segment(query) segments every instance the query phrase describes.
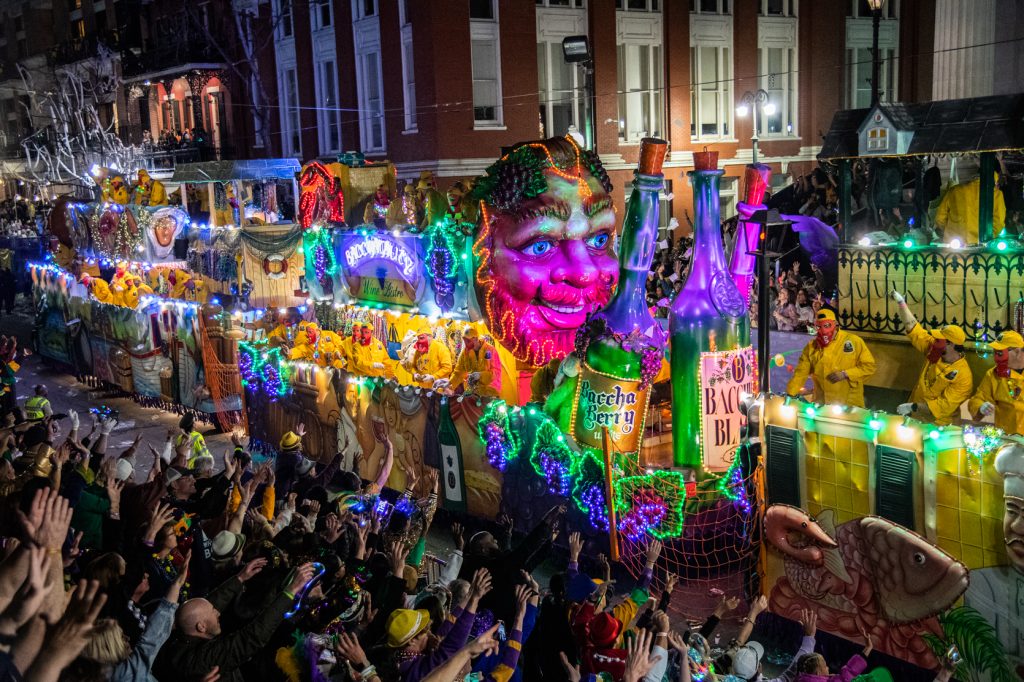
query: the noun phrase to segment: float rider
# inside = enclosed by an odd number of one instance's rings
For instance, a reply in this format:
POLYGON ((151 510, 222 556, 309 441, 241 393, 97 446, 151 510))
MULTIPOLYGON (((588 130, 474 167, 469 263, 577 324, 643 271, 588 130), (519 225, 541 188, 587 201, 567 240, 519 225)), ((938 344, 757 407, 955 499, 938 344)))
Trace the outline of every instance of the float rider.
POLYGON ((463 333, 463 348, 456 363, 454 371, 451 376, 450 386, 457 389, 460 385, 464 385, 466 391, 481 396, 498 397, 500 387, 500 378, 496 378, 494 364, 496 352, 495 348, 481 338, 477 329, 471 326, 466 328, 463 333))
POLYGON ((1024 435, 1024 362, 1024 338, 1016 331, 1003 331, 991 345, 995 358, 995 366, 984 375, 968 405, 970 412, 977 420, 994 414, 994 425, 1009 434, 1024 435))
POLYGON ((787 388, 787 394, 794 395, 800 394, 808 377, 812 378, 814 402, 836 404, 864 407, 864 383, 876 370, 876 361, 865 343, 860 337, 840 329, 834 311, 824 308, 817 313, 815 323, 817 337, 805 346, 787 388))
POLYGON ((200 458, 208 458, 212 461, 213 457, 206 445, 204 437, 194 429, 194 418, 192 414, 185 414, 179 422, 179 432, 175 437, 173 443, 175 451, 186 456, 187 465, 189 469, 195 469, 200 458))
POLYGON ((353 342, 349 371, 357 375, 372 377, 393 377, 392 362, 382 342, 374 337, 372 327, 364 322, 359 329, 360 334, 357 342, 353 342))
POLYGON ((34 391, 34 395, 26 400, 24 407, 25 419, 31 421, 39 421, 52 416, 53 413, 46 386, 40 384, 35 386, 34 391))
POLYGON ((899 405, 897 411, 900 415, 909 416, 942 426, 951 424, 959 417, 961 405, 970 398, 973 387, 973 375, 964 355, 965 351, 966 334, 960 326, 946 325, 938 329, 926 330, 918 321, 910 310, 903 296, 895 290, 890 296, 898 305, 898 313, 904 325, 908 338, 915 349, 926 356, 927 362, 910 396, 910 402, 899 405))
POLYGON ((417 331, 417 338, 413 345, 411 352, 402 362, 403 368, 411 374, 416 385, 422 388, 432 389, 438 381, 446 382, 450 378, 453 367, 451 353, 445 345, 433 339, 429 326, 424 323, 417 331))

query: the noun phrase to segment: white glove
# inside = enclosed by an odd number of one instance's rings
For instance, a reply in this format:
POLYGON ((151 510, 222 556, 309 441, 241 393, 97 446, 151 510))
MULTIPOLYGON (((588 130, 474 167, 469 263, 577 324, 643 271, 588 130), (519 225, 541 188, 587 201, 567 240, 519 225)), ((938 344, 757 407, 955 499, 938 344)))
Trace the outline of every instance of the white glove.
POLYGON ((894 289, 890 293, 890 298, 898 304, 906 302, 904 296, 894 289))
POLYGON ((413 378, 415 382, 419 382, 423 381, 423 375, 422 375, 418 373, 413 373, 413 378))
POLYGON ((479 381, 480 379, 480 373, 478 372, 473 372, 469 374, 468 374, 467 378, 472 381, 479 381))
POLYGON ((376 362, 378 363, 373 363, 372 366, 375 369, 383 369, 384 367, 383 363, 382 363, 376 362))
POLYGON ((77 411, 72 409, 68 411, 68 416, 70 420, 71 424, 72 431, 78 430, 80 425, 80 420, 77 411))
POLYGON ((117 423, 117 419, 110 418, 105 420, 104 420, 100 428, 101 435, 109 435, 114 429, 117 423))
POLYGON ((422 374, 424 375, 420 375, 420 381, 425 382, 433 383, 435 381, 435 377, 433 375, 427 374, 422 374))
POLYGON ((440 379, 436 379, 433 384, 433 388, 436 390, 446 388, 450 385, 450 380, 445 378, 440 379))
POLYGON ((916 403, 903 403, 898 406, 896 411, 898 415, 906 416, 911 414, 916 411, 917 407, 916 403))
POLYGON ((995 412, 995 407, 993 403, 989 402, 984 402, 979 409, 980 415, 986 416, 990 415, 995 412))

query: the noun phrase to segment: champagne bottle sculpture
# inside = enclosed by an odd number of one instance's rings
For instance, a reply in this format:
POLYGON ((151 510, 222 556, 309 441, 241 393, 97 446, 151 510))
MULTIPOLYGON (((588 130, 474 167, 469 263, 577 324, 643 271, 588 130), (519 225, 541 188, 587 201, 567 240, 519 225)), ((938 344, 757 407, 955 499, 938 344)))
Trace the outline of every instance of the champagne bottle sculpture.
POLYGON ((673 461, 675 466, 699 470, 720 471, 727 469, 739 439, 743 420, 739 410, 742 392, 754 393, 755 374, 747 306, 728 269, 723 249, 720 218, 719 181, 725 171, 699 167, 689 173, 694 194, 695 231, 692 258, 684 285, 673 302, 670 313, 673 461))
POLYGON ((586 347, 577 388, 577 409, 574 413, 572 431, 579 444, 598 449, 603 447, 603 429, 607 428, 615 451, 625 454, 637 454, 641 447, 651 384, 661 367, 664 357, 665 335, 660 325, 651 315, 645 301, 645 284, 653 260, 659 225, 659 191, 665 186, 661 170, 667 149, 667 142, 653 137, 642 140, 640 159, 622 230, 619 248, 619 283, 609 303, 590 319, 583 331, 586 347))

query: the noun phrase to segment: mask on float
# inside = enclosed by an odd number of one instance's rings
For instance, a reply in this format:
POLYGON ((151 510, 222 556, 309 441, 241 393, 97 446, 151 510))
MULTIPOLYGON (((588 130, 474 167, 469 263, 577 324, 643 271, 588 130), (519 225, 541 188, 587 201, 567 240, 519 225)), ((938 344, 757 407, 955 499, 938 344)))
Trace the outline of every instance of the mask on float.
POLYGON ((943 338, 944 339, 935 339, 931 345, 927 356, 928 362, 933 364, 942 359, 948 345, 948 340, 943 338))
POLYGON ((995 363, 995 373, 997 377, 1004 378, 1010 378, 1009 355, 1009 349, 1004 349, 1002 350, 995 350, 993 351, 995 363))
POLYGON ((819 312, 819 319, 815 322, 816 330, 816 341, 820 348, 825 348, 833 341, 837 334, 838 330, 838 322, 832 317, 822 318, 819 312))
POLYGON ((372 340, 372 331, 369 327, 365 326, 361 328, 360 339, 360 344, 364 346, 369 346, 372 340))
POLYGON ((427 353, 429 350, 430 340, 430 336, 426 334, 419 335, 415 344, 415 348, 416 352, 421 353, 427 353))

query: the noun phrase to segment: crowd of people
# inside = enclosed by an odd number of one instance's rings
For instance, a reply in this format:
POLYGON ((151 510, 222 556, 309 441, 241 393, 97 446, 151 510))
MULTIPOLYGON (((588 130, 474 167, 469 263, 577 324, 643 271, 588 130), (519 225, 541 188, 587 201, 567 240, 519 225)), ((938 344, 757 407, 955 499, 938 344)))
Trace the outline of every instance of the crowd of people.
MULTIPOLYGON (((343 468, 339 454, 323 466, 303 456, 304 426, 287 432, 270 458, 252 455, 242 432, 232 433, 232 447, 217 462, 187 414, 143 467, 139 436, 122 452, 109 451, 117 414, 96 409, 89 426, 75 413, 55 414, 42 385, 21 409, 14 401, 3 402, 0 468, 2 559, 0 563, 0 680, 58 681, 315 680, 417 682, 602 679, 628 682, 672 680, 762 680, 765 648, 749 638, 767 600, 754 597, 730 646, 712 651, 709 640, 721 621, 741 607, 739 598, 724 597, 698 630, 672 622, 668 614, 678 579, 665 570, 660 541, 649 544, 643 573, 635 580, 615 582, 624 574, 564 523, 565 506, 552 507, 526 535, 517 538, 507 517, 495 525, 471 519, 450 518, 451 553, 442 559, 427 554, 426 539, 437 512, 438 470, 405 470, 406 489, 399 493, 386 488, 396 458, 386 433, 377 436, 386 454, 371 481, 343 468), (543 588, 534 575, 541 563, 559 554, 557 538, 567 538, 568 560, 543 588)), ((848 681, 868 668, 871 643, 834 675, 815 649, 816 615, 802 614, 803 639, 782 679, 792 682, 848 681)))

